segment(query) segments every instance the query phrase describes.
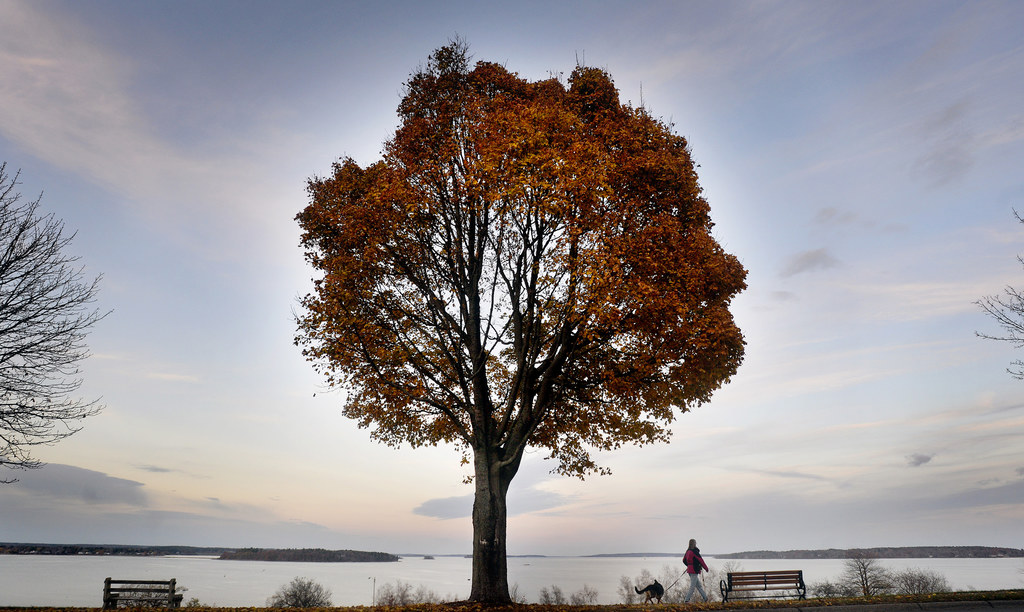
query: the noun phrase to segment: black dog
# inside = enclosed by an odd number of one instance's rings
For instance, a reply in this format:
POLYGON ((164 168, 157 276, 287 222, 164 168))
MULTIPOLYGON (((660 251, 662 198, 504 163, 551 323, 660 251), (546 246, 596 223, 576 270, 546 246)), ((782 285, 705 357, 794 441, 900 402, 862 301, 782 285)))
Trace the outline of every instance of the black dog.
POLYGON ((650 603, 652 599, 653 599, 660 603, 665 591, 664 588, 656 579, 653 584, 647 586, 641 590, 633 587, 637 594, 646 594, 646 598, 645 603, 650 603))

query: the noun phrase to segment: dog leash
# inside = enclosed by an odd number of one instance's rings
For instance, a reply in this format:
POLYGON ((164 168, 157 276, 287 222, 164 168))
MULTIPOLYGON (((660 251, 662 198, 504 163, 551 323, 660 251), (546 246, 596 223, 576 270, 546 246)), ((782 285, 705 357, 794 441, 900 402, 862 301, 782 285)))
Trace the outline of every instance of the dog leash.
POLYGON ((676 585, 686 574, 685 570, 682 575, 681 575, 672 584, 665 588, 666 591, 676 585))

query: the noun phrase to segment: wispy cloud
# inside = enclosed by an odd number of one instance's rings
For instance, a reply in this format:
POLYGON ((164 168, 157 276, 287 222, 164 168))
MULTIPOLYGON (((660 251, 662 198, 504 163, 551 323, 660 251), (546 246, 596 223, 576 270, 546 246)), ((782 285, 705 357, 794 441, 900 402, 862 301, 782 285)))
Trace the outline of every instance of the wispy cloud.
POLYGON ((805 273, 810 272, 834 268, 840 265, 839 260, 832 256, 825 247, 800 253, 792 257, 780 273, 782 277, 786 278, 805 273))
POLYGON ((966 176, 970 171, 974 163, 976 137, 969 126, 968 113, 970 105, 968 100, 961 100, 938 110, 924 119, 919 127, 922 141, 922 150, 915 163, 915 170, 934 186, 941 186, 966 176))
POLYGON ((181 162, 179 156, 165 147, 147 126, 140 109, 127 93, 134 68, 128 60, 104 50, 101 44, 55 12, 48 12, 44 6, 32 3, 8 2, 0 6, 0 21, 5 44, 0 50, 0 78, 5 84, 5 95, 0 96, 0 111, 6 119, 0 128, 5 136, 41 158, 63 168, 79 172, 117 190, 140 195, 140 185, 155 178, 152 174, 181 162))
POLYGON ((821 475, 800 471, 774 470, 747 469, 746 471, 767 476, 786 479, 810 480, 821 481, 831 481, 831 479, 821 475))
POLYGON ((179 374, 175 373, 155 372, 151 372, 146 375, 146 378, 170 382, 180 382, 195 383, 200 381, 199 377, 192 375, 179 374))
MULTIPOLYGON (((516 490, 514 494, 510 493, 508 499, 508 515, 513 516, 544 511, 562 506, 570 502, 571 498, 535 487, 516 490)), ((442 519, 448 519, 469 517, 472 513, 473 494, 462 496, 432 499, 424 502, 412 510, 414 514, 442 519)))
MULTIPOLYGON (((262 148, 273 149, 266 136, 232 133, 230 143, 222 133, 209 137, 219 142, 186 142, 173 140, 174 128, 167 123, 182 120, 178 115, 161 115, 138 94, 144 70, 136 59, 108 46, 102 37, 51 6, 29 2, 0 2, 0 81, 5 85, 0 100, 0 135, 37 157, 116 194, 154 227, 195 249, 233 254, 238 247, 221 249, 227 239, 253 240, 235 229, 241 222, 251 231, 280 232, 279 224, 268 224, 266 209, 273 188, 264 182, 269 173, 257 168, 262 148)), ((211 125, 219 125, 216 119, 204 116, 211 125)), ((180 106, 183 113, 192 107, 180 106)), ((199 129, 200 134, 215 132, 199 129)))

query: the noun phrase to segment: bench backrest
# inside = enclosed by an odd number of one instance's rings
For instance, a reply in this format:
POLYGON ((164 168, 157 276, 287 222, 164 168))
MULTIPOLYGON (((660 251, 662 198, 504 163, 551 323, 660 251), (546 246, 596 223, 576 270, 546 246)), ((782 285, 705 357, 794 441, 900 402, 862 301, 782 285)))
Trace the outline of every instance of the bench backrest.
POLYGON ((175 607, 182 597, 181 593, 176 593, 176 579, 160 581, 148 580, 114 580, 109 577, 104 580, 104 591, 103 596, 105 608, 116 604, 117 600, 129 602, 133 600, 151 602, 164 602, 170 607, 175 607))
POLYGON ((760 587, 765 589, 776 588, 801 588, 803 585, 802 570, 781 570, 777 571, 743 572, 728 572, 728 581, 730 588, 753 588, 760 587))

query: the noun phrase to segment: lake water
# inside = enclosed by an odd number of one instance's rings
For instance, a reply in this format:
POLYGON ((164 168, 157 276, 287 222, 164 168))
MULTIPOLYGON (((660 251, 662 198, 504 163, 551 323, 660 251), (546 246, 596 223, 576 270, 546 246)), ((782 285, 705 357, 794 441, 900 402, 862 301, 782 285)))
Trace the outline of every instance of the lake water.
MULTIPOLYGON (((100 607, 104 578, 165 580, 176 577, 178 585, 186 587, 185 600, 196 597, 205 605, 237 607, 262 606, 276 590, 298 576, 314 579, 332 591, 334 606, 370 605, 376 588, 401 581, 416 587, 422 585, 446 600, 466 599, 470 591, 471 560, 463 557, 438 557, 433 560, 407 556, 395 563, 307 563, 223 561, 207 557, 143 557, 0 555, 0 606, 100 607)), ((558 585, 567 596, 586 585, 598 591, 598 603, 608 604, 620 602, 617 591, 621 576, 638 577, 644 569, 659 577, 667 566, 674 572, 682 572, 681 560, 667 557, 633 558, 533 557, 509 559, 509 579, 530 602, 538 601, 540 588, 558 585)), ((933 570, 943 575, 955 590, 1024 588, 1024 559, 997 558, 993 559, 907 559, 881 560, 884 565, 893 569, 914 568, 933 570)), ((803 569, 807 584, 836 579, 842 572, 843 560, 729 560, 742 570, 803 569)), ((710 569, 720 568, 726 562, 706 556, 710 569)))

